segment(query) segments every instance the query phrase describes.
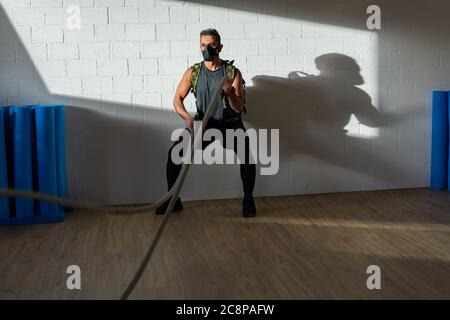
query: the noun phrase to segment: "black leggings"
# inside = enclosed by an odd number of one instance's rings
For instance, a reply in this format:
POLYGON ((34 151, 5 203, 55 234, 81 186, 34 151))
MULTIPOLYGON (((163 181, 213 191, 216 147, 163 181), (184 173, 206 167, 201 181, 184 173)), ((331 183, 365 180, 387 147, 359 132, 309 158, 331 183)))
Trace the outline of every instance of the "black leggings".
MULTIPOLYGON (((252 195, 254 187, 256 174, 256 165, 249 162, 249 141, 247 136, 245 142, 245 162, 242 158, 240 166, 240 172, 244 194, 248 196, 252 195)), ((169 191, 174 184, 181 170, 182 164, 175 164, 172 160, 171 156, 172 150, 175 146, 183 141, 182 135, 178 140, 174 142, 168 153, 168 157, 166 169, 167 182, 169 191)), ((210 119, 205 129, 214 128, 221 131, 223 139, 222 146, 226 148, 226 138, 225 129, 231 129, 235 130, 238 129, 246 130, 241 120, 227 122, 223 122, 212 119, 210 119)), ((214 141, 202 141, 202 150, 203 150, 214 141)), ((234 150, 235 154, 237 154, 237 145, 235 137, 234 150)))

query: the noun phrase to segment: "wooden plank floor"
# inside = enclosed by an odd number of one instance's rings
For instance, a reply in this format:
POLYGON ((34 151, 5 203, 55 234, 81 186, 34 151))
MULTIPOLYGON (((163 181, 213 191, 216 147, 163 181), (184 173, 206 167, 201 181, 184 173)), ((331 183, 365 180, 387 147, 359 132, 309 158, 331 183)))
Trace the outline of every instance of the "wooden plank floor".
MULTIPOLYGON (((342 193, 279 197, 257 198, 258 216, 248 220, 239 216, 241 201, 237 199, 226 200, 185 202, 185 211, 172 215, 151 262, 131 298, 156 299, 347 299, 355 298, 386 299, 450 299, 450 193, 425 189, 405 189, 399 190, 342 193), (371 291, 366 288, 366 267, 376 264, 381 268, 381 290, 371 291)), ((66 221, 60 224, 6 227, 0 227, 0 299, 115 299, 119 297, 137 268, 161 218, 152 214, 113 215, 102 213, 75 212, 67 215, 66 221), (66 287, 66 267, 72 263, 81 267, 82 290, 69 291, 66 287)))

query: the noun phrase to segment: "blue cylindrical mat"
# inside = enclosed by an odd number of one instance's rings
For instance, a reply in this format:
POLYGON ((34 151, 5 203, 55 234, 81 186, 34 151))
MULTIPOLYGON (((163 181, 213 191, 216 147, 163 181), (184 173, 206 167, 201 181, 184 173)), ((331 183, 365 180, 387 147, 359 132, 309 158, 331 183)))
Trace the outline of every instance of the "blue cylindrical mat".
POLYGON ((449 142, 448 151, 448 167, 447 174, 448 172, 447 186, 447 190, 450 191, 450 91, 448 91, 448 106, 447 110, 448 120, 448 144, 449 142))
MULTIPOLYGON (((32 143, 33 139, 32 120, 32 111, 31 107, 9 107, 9 129, 12 136, 11 142, 12 140, 13 175, 13 188, 33 191, 33 185, 32 176, 33 172, 32 167, 32 143)), ((33 200, 26 198, 17 197, 15 201, 15 216, 18 218, 32 217, 34 214, 33 200)))
POLYGON ((431 178, 430 180, 431 188, 441 190, 448 189, 449 150, 449 133, 448 92, 440 91, 433 91, 432 112, 432 137, 431 160, 431 178))
MULTIPOLYGON (((64 105, 54 105, 55 115, 55 140, 56 152, 57 174, 58 196, 61 197, 68 197, 67 182, 66 164, 65 151, 65 124, 64 105)), ((62 209, 65 211, 69 211, 71 208, 63 207, 62 209)))
MULTIPOLYGON (((8 112, 8 108, 4 107, 0 107, 0 188, 8 188, 8 176, 7 169, 6 146, 6 130, 5 125, 6 125, 4 113, 8 112)), ((10 214, 9 199, 8 197, 0 197, 0 219, 5 219, 9 218, 10 214)))
MULTIPOLYGON (((35 106, 36 132, 37 167, 38 169, 38 186, 39 192, 49 194, 58 195, 57 167, 55 137, 55 109, 50 106, 35 106)), ((40 203, 40 216, 55 216, 60 214, 59 208, 58 204, 42 201, 40 203)))

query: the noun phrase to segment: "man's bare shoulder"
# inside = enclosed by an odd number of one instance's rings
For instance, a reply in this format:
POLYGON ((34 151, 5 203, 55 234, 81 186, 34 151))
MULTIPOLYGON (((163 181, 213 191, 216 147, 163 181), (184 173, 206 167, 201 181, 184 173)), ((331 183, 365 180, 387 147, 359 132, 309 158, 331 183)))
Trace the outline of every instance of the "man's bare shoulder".
POLYGON ((183 79, 189 79, 189 81, 192 75, 192 67, 188 67, 185 71, 183 77, 183 79))
POLYGON ((239 80, 243 78, 243 76, 239 68, 235 67, 234 76, 234 80, 239 80))

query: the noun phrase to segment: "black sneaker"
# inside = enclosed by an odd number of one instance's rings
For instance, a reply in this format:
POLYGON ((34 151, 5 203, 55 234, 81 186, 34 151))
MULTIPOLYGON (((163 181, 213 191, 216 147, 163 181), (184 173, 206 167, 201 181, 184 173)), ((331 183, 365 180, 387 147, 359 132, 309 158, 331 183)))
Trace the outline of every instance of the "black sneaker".
MULTIPOLYGON (((170 199, 168 200, 157 208, 155 210, 156 215, 164 215, 167 209, 170 199)), ((180 197, 178 197, 174 205, 172 212, 177 212, 183 210, 183 206, 180 197)))
POLYGON ((252 196, 245 196, 242 203, 242 216, 245 217, 254 217, 256 214, 256 209, 254 200, 252 196))

